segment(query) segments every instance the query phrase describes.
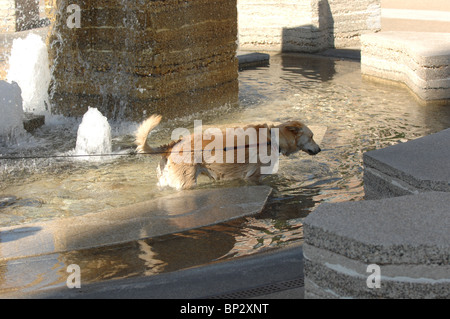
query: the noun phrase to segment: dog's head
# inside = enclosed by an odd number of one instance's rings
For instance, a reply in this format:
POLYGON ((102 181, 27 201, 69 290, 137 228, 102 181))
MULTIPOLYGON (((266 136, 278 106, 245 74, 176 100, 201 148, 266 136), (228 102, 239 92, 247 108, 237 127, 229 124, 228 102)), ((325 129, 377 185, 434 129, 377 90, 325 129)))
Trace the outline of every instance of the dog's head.
POLYGON ((282 154, 287 156, 301 150, 311 155, 317 155, 321 150, 314 140, 312 131, 308 127, 302 123, 298 121, 291 121, 282 124, 278 126, 279 130, 279 143, 280 151, 282 154))

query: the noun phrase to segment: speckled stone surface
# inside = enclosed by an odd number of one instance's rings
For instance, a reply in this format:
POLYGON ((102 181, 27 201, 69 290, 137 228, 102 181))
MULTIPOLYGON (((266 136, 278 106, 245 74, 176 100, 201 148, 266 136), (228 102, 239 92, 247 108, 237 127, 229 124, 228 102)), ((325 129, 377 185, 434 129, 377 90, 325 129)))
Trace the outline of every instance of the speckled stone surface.
POLYGON ((450 226, 449 208, 450 192, 428 192, 419 194, 386 199, 328 204, 322 204, 304 220, 305 243, 304 247, 305 269, 305 297, 313 298, 447 298, 450 287, 450 234, 448 230, 450 226), (367 266, 377 264, 380 268, 381 288, 368 288, 367 281, 371 272, 367 272, 367 266))
POLYGON ((183 116, 228 103, 232 104, 238 102, 238 61, 236 57, 237 23, 236 1, 221 0, 212 2, 207 0, 124 2, 120 0, 91 0, 80 3, 81 27, 69 28, 66 22, 69 17, 66 1, 57 1, 48 40, 54 80, 51 89, 53 106, 52 111, 67 116, 82 116, 89 106, 96 107, 108 118, 125 118, 140 120, 153 113, 159 113, 168 118, 183 116))
POLYGON ((385 148, 368 152, 363 155, 364 169, 364 186, 366 199, 374 199, 412 194, 418 194, 419 192, 438 191, 450 192, 450 128, 440 132, 430 135, 405 143, 398 144, 385 148))

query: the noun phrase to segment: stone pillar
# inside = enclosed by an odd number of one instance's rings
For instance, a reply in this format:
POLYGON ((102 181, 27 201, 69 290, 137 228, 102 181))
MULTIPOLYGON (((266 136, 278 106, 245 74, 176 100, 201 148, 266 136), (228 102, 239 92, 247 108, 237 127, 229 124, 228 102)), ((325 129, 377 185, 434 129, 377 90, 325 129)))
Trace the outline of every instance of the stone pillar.
POLYGON ((39 20, 39 0, 0 0, 0 32, 12 32, 21 31, 33 28, 38 24, 39 20))
POLYGON ((50 18, 54 17, 54 11, 56 0, 39 0, 39 8, 40 18, 43 19, 47 19, 45 18, 52 19, 50 18))
POLYGON ((381 27, 381 11, 380 0, 238 0, 239 20, 239 44, 241 49, 246 50, 286 51, 303 52, 315 52, 330 48, 338 48, 359 46, 359 40, 361 34, 379 31, 381 27))
POLYGON ((236 58, 237 12, 235 0, 143 0, 139 1, 117 0, 54 0, 55 4, 54 16, 49 38, 49 47, 54 80, 50 90, 53 111, 68 116, 82 116, 89 106, 99 108, 103 114, 109 117, 134 119, 139 120, 153 113, 160 113, 167 117, 177 117, 228 103, 236 103, 238 99, 238 63, 236 58), (80 24, 76 27, 76 11, 68 5, 77 5, 79 9, 80 24))

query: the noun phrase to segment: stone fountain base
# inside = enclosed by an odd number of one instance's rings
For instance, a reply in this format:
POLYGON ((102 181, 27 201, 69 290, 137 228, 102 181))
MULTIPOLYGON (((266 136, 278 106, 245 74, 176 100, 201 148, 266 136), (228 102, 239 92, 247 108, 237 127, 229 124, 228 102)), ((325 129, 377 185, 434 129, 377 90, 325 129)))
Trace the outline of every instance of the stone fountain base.
POLYGON ((34 131, 45 124, 45 116, 43 115, 38 115, 30 113, 25 112, 24 115, 24 119, 23 123, 24 125, 24 129, 30 133, 34 131))
POLYGON ((53 106, 52 111, 67 116, 80 116, 86 112, 88 107, 96 107, 108 118, 126 118, 140 120, 153 113, 159 113, 167 117, 175 117, 194 113, 205 109, 238 101, 238 61, 236 57, 237 23, 237 12, 236 1, 220 0, 211 2, 207 0, 132 2, 119 0, 105 1, 85 1, 79 4, 80 26, 71 28, 67 23, 71 18, 71 11, 67 12, 69 1, 55 1, 55 7, 49 39, 50 59, 53 63, 53 85, 51 89, 53 106))
POLYGON ((63 92, 53 94, 52 104, 56 106, 52 110, 53 113, 71 117, 81 117, 86 111, 90 107, 96 106, 103 114, 109 118, 124 118, 139 121, 154 113, 160 114, 167 118, 174 118, 188 115, 220 106, 228 104, 233 105, 237 103, 238 84, 237 80, 233 81, 199 89, 199 88, 159 98, 152 98, 151 96, 140 98, 136 96, 120 96, 108 94, 104 95, 63 92))

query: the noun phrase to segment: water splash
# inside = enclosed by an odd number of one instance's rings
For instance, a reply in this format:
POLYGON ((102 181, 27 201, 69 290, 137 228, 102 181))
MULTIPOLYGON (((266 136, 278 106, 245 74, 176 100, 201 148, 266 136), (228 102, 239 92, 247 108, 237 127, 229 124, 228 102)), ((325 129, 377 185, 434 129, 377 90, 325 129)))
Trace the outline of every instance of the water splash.
MULTIPOLYGON (((106 117, 101 114, 102 113, 95 108, 89 108, 87 112, 84 115, 81 123, 78 129, 76 145, 74 152, 74 154, 78 156, 83 155, 104 155, 111 154, 112 147, 111 128, 106 117)), ((95 160, 101 159, 101 157, 94 157, 86 157, 86 159, 95 160)))
POLYGON ((23 120, 24 114, 22 104, 21 90, 19 86, 16 82, 11 83, 11 84, 4 81, 0 81, 0 144, 4 144, 8 145, 15 144, 23 137, 27 134, 23 126, 23 120))
POLYGON ((50 111, 48 92, 51 76, 50 77, 49 59, 46 45, 39 35, 31 33, 24 39, 19 38, 14 40, 11 51, 11 55, 9 61, 10 67, 7 76, 7 82, 15 81, 19 85, 22 91, 23 109, 26 112, 31 112, 37 114, 48 114, 50 111))

